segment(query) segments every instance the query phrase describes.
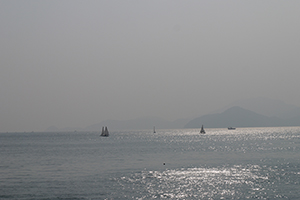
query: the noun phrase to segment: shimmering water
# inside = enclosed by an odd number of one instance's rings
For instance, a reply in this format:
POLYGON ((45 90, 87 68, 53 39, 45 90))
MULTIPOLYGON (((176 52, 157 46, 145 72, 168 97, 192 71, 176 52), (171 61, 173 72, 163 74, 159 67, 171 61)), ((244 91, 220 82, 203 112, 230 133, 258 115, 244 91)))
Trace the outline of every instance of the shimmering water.
POLYGON ((99 137, 99 133, 76 132, 72 133, 0 133, 0 199, 162 199, 300 199, 300 127, 283 127, 279 128, 239 128, 235 130, 219 129, 206 129, 207 133, 202 136, 197 129, 156 130, 155 135, 151 130, 110 132, 110 137, 99 137))

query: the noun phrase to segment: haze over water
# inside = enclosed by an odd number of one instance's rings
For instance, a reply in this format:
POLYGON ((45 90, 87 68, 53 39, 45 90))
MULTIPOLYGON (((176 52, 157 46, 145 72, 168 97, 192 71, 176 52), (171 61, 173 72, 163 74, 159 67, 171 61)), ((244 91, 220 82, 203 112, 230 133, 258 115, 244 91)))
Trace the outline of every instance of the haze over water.
MULTIPOLYGON (((268 128, 239 128, 233 132, 223 129, 206 129, 207 134, 201 136, 198 129, 159 129, 158 124, 150 124, 157 127, 156 135, 151 130, 111 131, 108 138, 99 137, 99 132, 43 132, 49 127, 87 127, 108 120, 127 120, 156 117, 171 121, 183 118, 195 118, 224 108, 239 100, 261 97, 287 103, 286 109, 300 112, 299 73, 300 1, 259 0, 243 1, 230 0, 198 1, 156 1, 113 1, 109 0, 93 1, 66 0, 62 1, 22 1, 0 0, 0 199, 149 199, 153 198, 192 199, 299 199, 300 154, 299 143, 300 127, 268 128)), ((274 109, 266 109, 267 106, 250 105, 255 109, 277 117, 274 112, 281 109, 275 101, 274 109)), ((297 125, 299 113, 284 113, 275 113, 288 118, 293 116, 297 125)), ((109 131, 117 128, 109 126, 109 131)))
POLYGON ((53 1, 49 0, 37 1, 32 0, 22 1, 0 0, 0 132, 44 131, 51 126, 62 127, 85 127, 108 119, 127 120, 150 116, 171 120, 201 116, 222 108, 240 99, 256 98, 261 96, 282 101, 300 107, 299 78, 300 70, 299 65, 300 1, 259 0, 243 1, 230 0, 200 1, 159 0, 149 1, 115 1, 105 0, 97 1, 89 0, 85 1, 75 0, 53 1))
POLYGON ((219 129, 206 129, 206 134, 199 134, 199 129, 178 129, 168 130, 156 129, 156 133, 150 130, 111 132, 109 137, 99 137, 100 133, 92 132, 36 133, 0 133, 0 199, 150 199, 154 198, 165 199, 299 199, 300 173, 300 127, 279 127, 277 128, 239 128, 235 130, 219 129))

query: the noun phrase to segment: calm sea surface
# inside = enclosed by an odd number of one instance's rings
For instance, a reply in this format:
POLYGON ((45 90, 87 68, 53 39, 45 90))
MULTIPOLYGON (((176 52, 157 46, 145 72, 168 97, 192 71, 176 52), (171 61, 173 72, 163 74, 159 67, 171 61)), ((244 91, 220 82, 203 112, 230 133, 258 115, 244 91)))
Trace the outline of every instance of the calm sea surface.
POLYGON ((100 137, 99 133, 87 132, 57 133, 0 133, 0 199, 162 199, 300 199, 300 127, 283 127, 279 128, 239 128, 235 130, 219 129, 206 129, 206 134, 202 135, 195 129, 156 130, 154 134, 151 130, 110 132, 110 137, 100 137))

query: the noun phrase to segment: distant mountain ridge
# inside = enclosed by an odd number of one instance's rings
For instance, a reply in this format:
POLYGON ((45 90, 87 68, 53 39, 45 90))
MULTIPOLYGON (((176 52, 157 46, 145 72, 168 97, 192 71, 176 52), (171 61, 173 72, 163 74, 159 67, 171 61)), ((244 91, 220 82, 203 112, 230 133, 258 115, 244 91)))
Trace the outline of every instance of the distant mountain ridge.
POLYGON ((300 117, 295 117, 288 119, 282 119, 278 117, 270 117, 256 113, 252 111, 242 108, 238 106, 235 106, 228 109, 221 113, 211 114, 205 115, 194 119, 187 123, 183 128, 199 128, 203 125, 208 128, 224 128, 233 126, 236 127, 264 127, 285 126, 300 126, 300 117))
POLYGON ((190 118, 188 119, 180 119, 173 121, 169 121, 156 117, 145 117, 141 118, 128 120, 106 120, 99 123, 90 125, 84 128, 74 128, 70 127, 62 128, 58 128, 54 126, 52 126, 45 130, 47 132, 56 132, 60 131, 64 132, 69 131, 101 131, 102 127, 106 125, 109 129, 118 130, 126 130, 147 129, 153 129, 153 125, 154 126, 158 129, 174 129, 183 128, 185 124, 191 120, 190 118))
POLYGON ((145 118, 141 118, 129 120, 106 120, 100 123, 91 125, 85 128, 85 130, 91 131, 100 130, 102 126, 106 126, 111 127, 116 130, 121 130, 140 129, 152 129, 154 125, 155 127, 159 129, 168 129, 168 128, 172 129, 183 128, 183 126, 191 119, 181 119, 173 121, 168 121, 160 118, 154 117, 143 117, 145 118))
POLYGON ((227 106, 214 112, 215 113, 220 113, 232 107, 237 106, 241 107, 245 109, 250 110, 256 113, 270 117, 277 117, 283 119, 289 119, 300 116, 300 107, 298 107, 294 105, 288 104, 282 101, 274 99, 272 99, 264 97, 258 97, 256 98, 252 98, 239 100, 234 102, 227 106))
POLYGON ((181 119, 173 121, 169 121, 156 117, 146 117, 128 120, 106 120, 96 124, 93 124, 84 128, 77 127, 77 128, 72 127, 60 128, 53 126, 49 127, 46 131, 54 132, 65 131, 101 131, 102 126, 108 126, 109 129, 118 130, 150 129, 154 126, 158 129, 196 128, 200 128, 202 124, 206 127, 217 128, 222 128, 231 126, 240 127, 285 126, 300 126, 300 107, 284 103, 284 102, 267 98, 260 97, 256 98, 248 99, 237 101, 224 108, 218 110, 213 113, 204 115, 196 118, 185 119, 181 119))

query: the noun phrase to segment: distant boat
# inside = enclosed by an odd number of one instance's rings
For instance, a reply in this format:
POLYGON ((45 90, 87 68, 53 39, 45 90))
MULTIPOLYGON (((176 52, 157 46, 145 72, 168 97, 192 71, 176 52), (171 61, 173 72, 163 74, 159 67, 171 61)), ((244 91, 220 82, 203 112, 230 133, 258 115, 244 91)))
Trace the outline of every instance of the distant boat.
POLYGON ((204 131, 203 124, 200 131, 201 134, 205 134, 205 129, 204 131))
POLYGON ((237 128, 233 127, 228 127, 228 130, 235 130, 237 128))
POLYGON ((106 128, 102 127, 102 132, 100 136, 108 137, 109 135, 108 129, 109 128, 105 127, 106 128))
POLYGON ((153 128, 153 133, 156 133, 155 129, 155 125, 153 128))

